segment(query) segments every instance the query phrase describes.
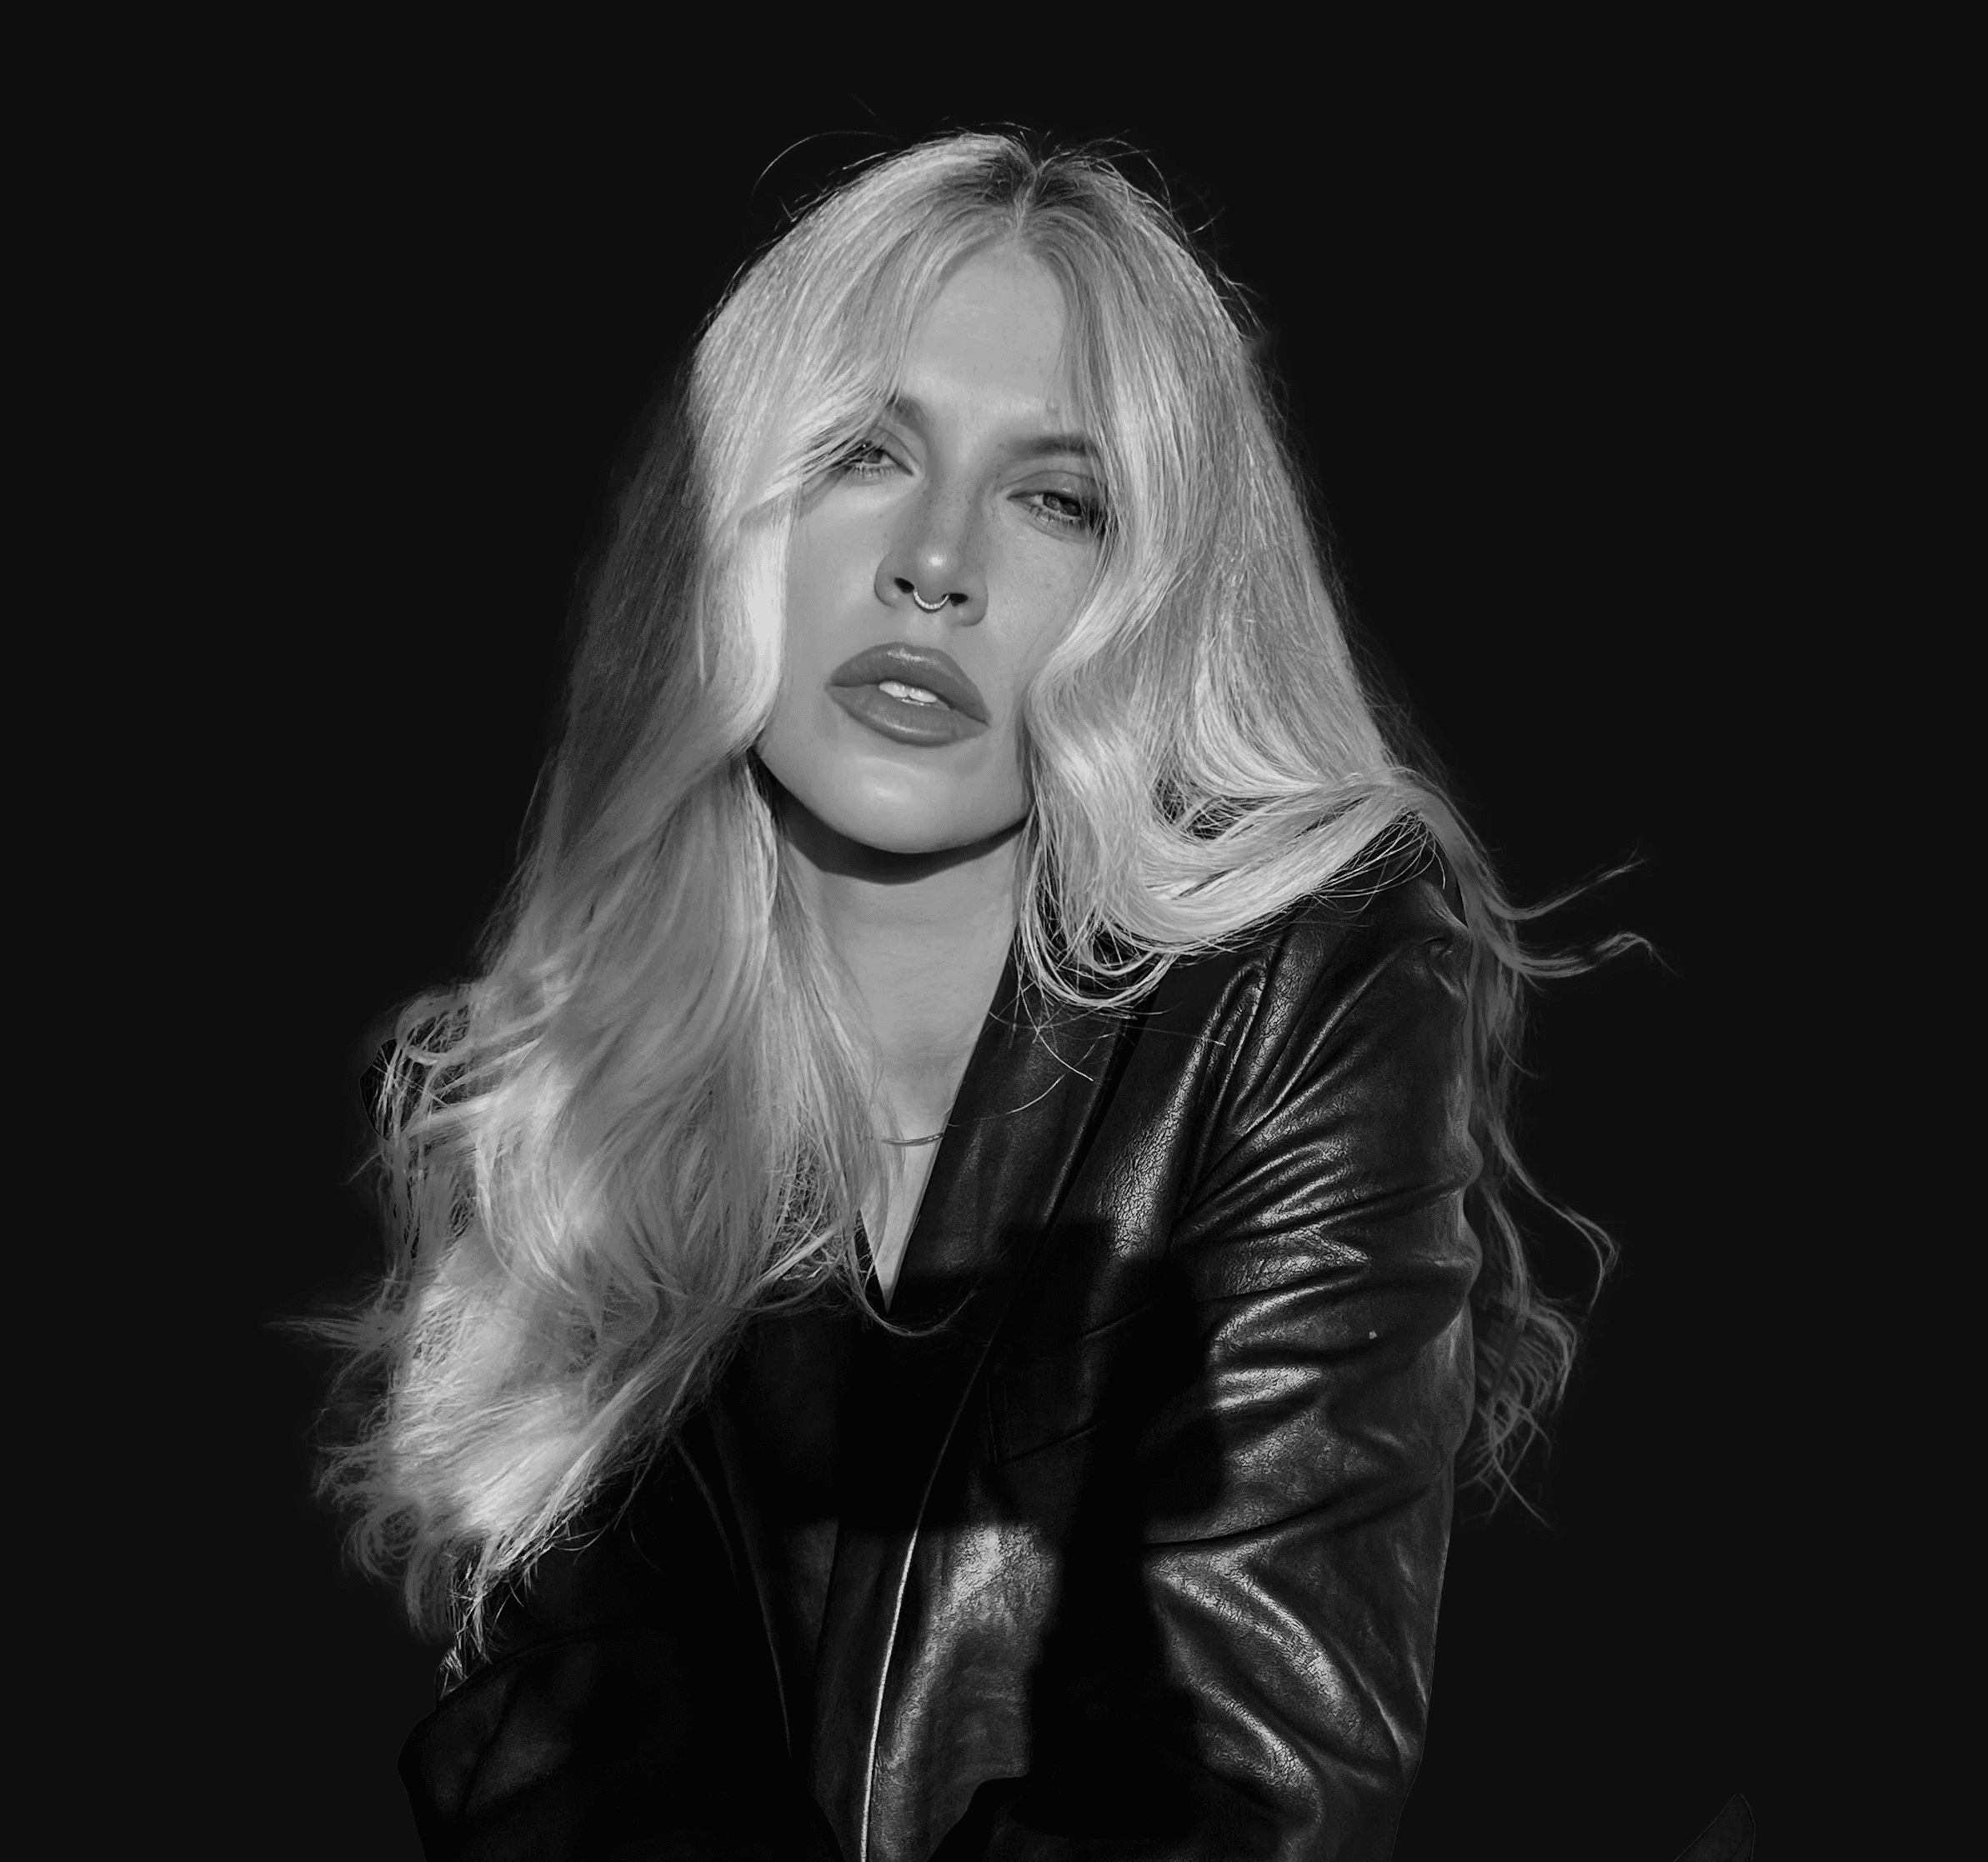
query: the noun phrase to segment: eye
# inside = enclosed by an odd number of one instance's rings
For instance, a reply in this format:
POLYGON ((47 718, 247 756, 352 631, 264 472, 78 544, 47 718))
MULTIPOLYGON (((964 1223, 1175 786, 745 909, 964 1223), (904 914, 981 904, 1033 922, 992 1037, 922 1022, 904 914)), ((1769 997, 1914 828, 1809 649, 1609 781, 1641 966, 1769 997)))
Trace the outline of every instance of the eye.
POLYGON ((835 469, 844 476, 863 479, 876 479, 898 468, 898 462, 880 442, 874 438, 867 438, 851 444, 835 461, 835 469))
POLYGON ((1101 501, 1066 489, 1044 488, 1023 493, 1024 503, 1046 527, 1081 534, 1096 534, 1104 528, 1104 514, 1101 501))

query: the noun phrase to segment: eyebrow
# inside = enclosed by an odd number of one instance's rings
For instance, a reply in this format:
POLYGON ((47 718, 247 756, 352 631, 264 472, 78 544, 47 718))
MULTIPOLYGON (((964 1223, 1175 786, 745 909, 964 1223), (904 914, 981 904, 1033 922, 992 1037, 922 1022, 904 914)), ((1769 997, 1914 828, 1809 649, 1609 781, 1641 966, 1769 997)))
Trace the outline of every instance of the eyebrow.
MULTIPOLYGON (((1009 449, 1019 458, 1031 458, 1067 453, 1094 462, 1099 456, 1096 443, 1080 431, 1031 435, 1009 449)), ((929 408, 914 395, 894 394, 887 403, 888 411, 910 423, 929 431, 933 421, 929 408)))

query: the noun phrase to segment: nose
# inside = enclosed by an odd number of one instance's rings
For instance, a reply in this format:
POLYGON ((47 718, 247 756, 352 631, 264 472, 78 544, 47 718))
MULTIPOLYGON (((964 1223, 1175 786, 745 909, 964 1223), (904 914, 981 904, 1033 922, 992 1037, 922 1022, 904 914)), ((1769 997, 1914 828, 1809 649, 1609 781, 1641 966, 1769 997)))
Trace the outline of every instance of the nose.
POLYGON ((937 618, 942 615, 955 625, 972 625, 984 617, 986 607, 986 587, 972 510, 965 501, 946 497, 935 490, 906 513, 906 521, 879 562, 874 580, 876 595, 887 607, 937 618))

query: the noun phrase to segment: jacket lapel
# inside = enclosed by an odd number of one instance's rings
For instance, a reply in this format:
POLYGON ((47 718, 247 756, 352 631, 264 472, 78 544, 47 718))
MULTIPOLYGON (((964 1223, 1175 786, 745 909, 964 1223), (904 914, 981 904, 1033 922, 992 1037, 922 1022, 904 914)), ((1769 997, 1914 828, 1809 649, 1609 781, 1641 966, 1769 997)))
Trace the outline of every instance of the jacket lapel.
POLYGON ((868 1862, 870 1788, 886 1684, 912 1558, 935 1474, 1001 1322, 1081 1160, 1121 1054, 1124 1016, 1048 1014, 1033 992, 1018 992, 1013 950, 958 1094, 900 1269, 888 1316, 909 1336, 872 1329, 841 1426, 842 1519, 817 1658, 814 1747, 816 1791, 851 1862, 868 1862))

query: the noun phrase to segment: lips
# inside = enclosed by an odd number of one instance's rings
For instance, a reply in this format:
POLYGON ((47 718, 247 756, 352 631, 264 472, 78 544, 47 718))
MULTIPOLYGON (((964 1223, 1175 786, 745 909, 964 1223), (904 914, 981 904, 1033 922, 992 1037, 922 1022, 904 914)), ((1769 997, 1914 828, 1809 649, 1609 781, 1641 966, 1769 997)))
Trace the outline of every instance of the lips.
MULTIPOLYGON (((880 686, 886 681, 931 693, 953 712, 984 726, 991 723, 991 713, 977 688, 949 655, 937 648, 898 642, 874 646, 845 662, 831 674, 828 682, 832 691, 880 686)), ((893 698, 893 703, 907 703, 905 700, 893 698)))
POLYGON ((950 657, 937 648, 897 642, 871 648, 848 660, 829 677, 827 695, 852 718, 883 737, 901 744, 932 748, 979 737, 989 728, 991 713, 979 691, 950 657))

